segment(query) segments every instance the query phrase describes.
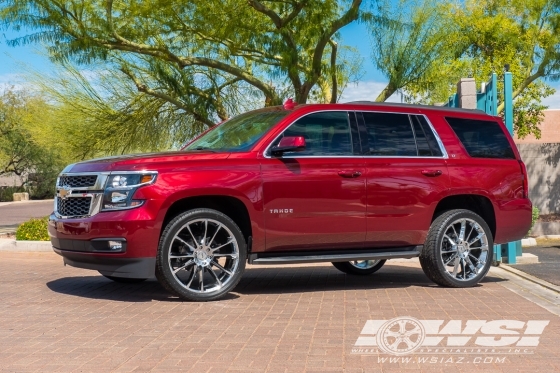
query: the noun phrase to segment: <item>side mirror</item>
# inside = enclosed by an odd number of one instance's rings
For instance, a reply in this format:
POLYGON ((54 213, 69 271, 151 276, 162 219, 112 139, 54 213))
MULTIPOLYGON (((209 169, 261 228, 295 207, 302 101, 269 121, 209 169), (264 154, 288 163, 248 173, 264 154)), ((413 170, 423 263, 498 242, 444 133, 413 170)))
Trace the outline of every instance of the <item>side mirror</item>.
POLYGON ((301 151, 305 150, 306 146, 305 138, 302 136, 297 136, 293 137, 285 137, 280 140, 279 144, 271 149, 272 156, 281 156, 285 152, 294 152, 301 151))

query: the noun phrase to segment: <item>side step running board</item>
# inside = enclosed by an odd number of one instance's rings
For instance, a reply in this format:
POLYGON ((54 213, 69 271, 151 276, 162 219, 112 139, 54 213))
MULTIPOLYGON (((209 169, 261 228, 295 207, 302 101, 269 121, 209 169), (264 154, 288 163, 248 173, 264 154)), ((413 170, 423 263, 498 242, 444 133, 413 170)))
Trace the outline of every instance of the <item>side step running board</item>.
POLYGON ((252 264, 288 264, 305 263, 328 262, 339 262, 363 260, 393 259, 398 258, 411 258, 418 257, 420 254, 423 246, 420 245, 409 251, 384 251, 365 253, 332 254, 300 255, 258 257, 257 253, 250 254, 249 263, 252 264))

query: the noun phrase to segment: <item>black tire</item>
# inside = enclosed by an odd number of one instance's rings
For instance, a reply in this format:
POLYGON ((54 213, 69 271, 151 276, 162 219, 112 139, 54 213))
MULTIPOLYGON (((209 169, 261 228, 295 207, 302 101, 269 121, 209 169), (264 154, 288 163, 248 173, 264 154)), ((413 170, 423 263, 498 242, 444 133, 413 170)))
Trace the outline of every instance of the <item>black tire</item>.
POLYGON ((156 267, 156 277, 166 289, 183 299, 191 301, 209 301, 218 299, 223 297, 236 286, 241 278, 245 268, 247 251, 244 237, 241 231, 234 221, 227 216, 215 210, 209 209, 195 209, 183 213, 177 216, 167 224, 160 239, 157 256, 156 267))
POLYGON ((341 262, 332 262, 333 266, 339 270, 347 274, 354 275, 368 275, 372 274, 376 272, 385 264, 386 260, 371 260, 367 261, 363 261, 341 262))
POLYGON ((479 215, 469 210, 457 209, 444 212, 432 222, 425 244, 419 259, 424 273, 434 282, 442 286, 460 288, 471 287, 477 284, 485 277, 493 261, 493 239, 492 234, 486 222, 479 215))
POLYGON ((138 283, 142 282, 146 280, 145 278, 129 278, 112 276, 101 274, 106 278, 118 283, 127 283, 131 284, 134 283, 138 283))

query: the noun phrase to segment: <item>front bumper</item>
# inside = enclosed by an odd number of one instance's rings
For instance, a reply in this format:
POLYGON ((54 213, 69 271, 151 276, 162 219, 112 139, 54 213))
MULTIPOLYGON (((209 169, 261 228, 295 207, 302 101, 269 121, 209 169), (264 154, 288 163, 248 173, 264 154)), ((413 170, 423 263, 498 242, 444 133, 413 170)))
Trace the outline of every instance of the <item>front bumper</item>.
POLYGON ((71 219, 61 219, 52 214, 49 219, 48 229, 54 251, 64 258, 64 263, 75 267, 96 270, 105 275, 120 277, 137 278, 149 278, 154 276, 155 266, 155 261, 161 228, 161 223, 156 223, 156 217, 151 212, 149 200, 145 206, 130 210, 103 212, 87 218, 71 219), (123 245, 118 249, 111 249, 108 245, 108 241, 118 241, 123 245))
POLYGON ((93 254, 61 250, 53 246, 55 252, 63 257, 64 264, 79 268, 95 270, 99 272, 103 275, 127 278, 132 278, 147 279, 155 276, 155 272, 156 258, 134 258, 112 257, 103 257, 93 254))

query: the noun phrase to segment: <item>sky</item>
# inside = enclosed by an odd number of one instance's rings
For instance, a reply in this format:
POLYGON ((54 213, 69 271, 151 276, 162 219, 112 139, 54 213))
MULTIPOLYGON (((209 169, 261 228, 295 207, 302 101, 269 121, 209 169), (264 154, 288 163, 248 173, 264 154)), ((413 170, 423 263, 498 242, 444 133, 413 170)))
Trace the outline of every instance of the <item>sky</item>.
MULTIPOLYGON (((357 83, 350 83, 343 93, 341 102, 364 100, 373 101, 386 85, 387 80, 379 70, 374 66, 371 56, 371 46, 370 37, 364 24, 353 23, 342 29, 341 34, 344 44, 355 48, 361 53, 363 74, 357 83)), ((11 47, 6 44, 6 39, 13 38, 18 35, 11 32, 2 32, 0 36, 0 89, 7 86, 19 86, 25 83, 24 76, 29 69, 43 73, 48 74, 54 70, 54 66, 45 55, 44 49, 37 45, 31 45, 11 47)), ((560 82, 550 83, 556 90, 555 94, 543 100, 543 103, 553 109, 560 109, 560 82)), ((400 102, 400 97, 396 93, 388 101, 400 102)))

